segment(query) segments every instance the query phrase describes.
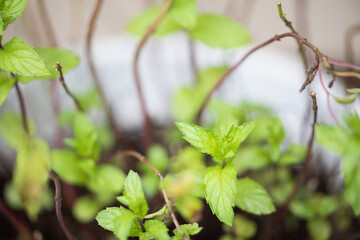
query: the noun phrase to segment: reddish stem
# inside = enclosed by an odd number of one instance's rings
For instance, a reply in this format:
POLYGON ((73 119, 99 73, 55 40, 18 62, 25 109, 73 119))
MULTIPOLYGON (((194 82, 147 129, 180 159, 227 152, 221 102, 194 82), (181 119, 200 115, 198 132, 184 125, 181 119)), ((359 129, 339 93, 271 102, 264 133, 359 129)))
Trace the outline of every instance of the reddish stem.
POLYGON ((325 57, 325 60, 333 64, 335 64, 341 66, 350 68, 358 70, 360 70, 360 66, 345 62, 333 59, 329 57, 325 57))

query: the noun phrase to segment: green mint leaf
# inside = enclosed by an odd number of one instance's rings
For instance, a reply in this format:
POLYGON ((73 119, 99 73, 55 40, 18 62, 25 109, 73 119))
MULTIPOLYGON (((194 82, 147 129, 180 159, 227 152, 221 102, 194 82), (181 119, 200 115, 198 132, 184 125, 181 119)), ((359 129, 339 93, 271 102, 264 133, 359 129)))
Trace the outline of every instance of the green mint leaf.
POLYGON ((269 214, 275 211, 275 206, 274 208, 273 202, 271 198, 263 187, 253 180, 249 178, 244 178, 238 180, 236 184, 237 188, 237 193, 235 199, 235 205, 241 209, 248 212, 259 215, 262 214, 269 214))
POLYGON ((256 222, 252 221, 253 220, 248 219, 243 216, 236 214, 234 218, 233 230, 235 231, 237 237, 238 237, 241 239, 251 239, 256 235, 257 231, 257 226, 256 222))
POLYGON ((109 207, 102 211, 97 214, 96 219, 99 225, 105 229, 111 231, 121 240, 127 240, 129 235, 133 237, 137 236, 141 233, 141 229, 139 224, 136 220, 136 215, 129 210, 122 207, 118 208, 114 207, 109 207))
POLYGON ((307 150, 305 146, 298 144, 291 144, 287 150, 280 158, 278 162, 281 165, 287 165, 298 164, 304 160, 306 154, 306 150, 307 150))
POLYGON ((147 220, 144 224, 145 229, 146 231, 140 235, 140 240, 154 240, 152 239, 161 240, 165 240, 170 239, 170 236, 168 234, 168 229, 165 224, 166 223, 156 220, 147 220))
POLYGON ((195 27, 196 25, 197 19, 196 4, 195 0, 175 0, 173 3, 171 8, 168 14, 169 14, 176 23, 181 27, 185 29, 191 29, 195 27))
POLYGON ((340 154, 344 151, 347 146, 348 141, 351 136, 350 132, 342 128, 334 126, 327 126, 322 124, 318 124, 315 131, 316 135, 316 139, 318 143, 331 150, 335 152, 340 154))
POLYGON ((360 137, 360 120, 358 114, 354 113, 352 114, 350 114, 343 116, 343 119, 344 121, 348 127, 352 132, 352 133, 358 137, 360 137))
POLYGON ((88 183, 88 185, 89 189, 96 193, 102 194, 104 193, 108 193, 119 194, 121 191, 124 185, 125 175, 121 170, 114 166, 109 164, 103 164, 96 167, 94 175, 88 183))
POLYGON ((75 68, 79 65, 80 61, 80 59, 76 54, 71 51, 65 49, 59 48, 48 47, 44 48, 35 48, 35 50, 43 60, 47 68, 48 70, 49 68, 50 75, 42 78, 47 79, 51 79, 58 78, 59 76, 59 72, 55 70, 56 68, 56 63, 58 62, 60 63, 62 67, 62 71, 64 74, 75 68))
POLYGON ((71 184, 80 185, 85 185, 89 179, 88 174, 84 171, 80 165, 82 160, 78 158, 76 154, 70 151, 64 150, 56 150, 51 153, 51 167, 59 176, 62 180, 71 184))
POLYGON ((235 21, 228 18, 224 16, 212 14, 201 14, 198 18, 196 27, 190 31, 190 37, 193 39, 199 40, 208 45, 213 47, 228 48, 239 47, 247 44, 251 42, 251 37, 247 30, 235 21))
POLYGON ((10 72, 24 76, 34 77, 35 76, 45 76, 50 74, 41 58, 32 47, 28 45, 21 40, 14 37, 13 39, 6 43, 0 51, 0 68, 9 72, 10 72))
POLYGON ((253 121, 242 124, 241 126, 235 126, 231 127, 227 135, 222 138, 223 151, 223 155, 218 159, 224 159, 226 158, 235 156, 235 155, 240 144, 244 141, 254 128, 255 127, 255 123, 256 122, 253 121))
POLYGON ((249 169, 253 170, 257 170, 265 167, 272 163, 269 155, 269 151, 261 146, 253 145, 255 146, 248 146, 244 148, 241 148, 235 157, 234 162, 237 171, 244 171, 249 169))
POLYGON ((2 17, 0 14, 0 37, 4 36, 3 35, 3 31, 5 27, 4 23, 2 19, 2 17))
POLYGON ((209 130, 201 127, 194 124, 182 122, 177 122, 176 125, 182 133, 184 136, 183 138, 193 146, 199 149, 201 152, 206 153, 212 155, 217 151, 218 142, 219 140, 217 136, 209 130))
POLYGON ((211 67, 198 72, 198 81, 195 87, 184 87, 179 90, 175 95, 173 99, 172 108, 173 114, 176 121, 189 122, 193 122, 197 114, 200 109, 202 104, 206 97, 217 82, 225 73, 228 69, 228 67, 211 67))
POLYGON ((98 202, 95 198, 88 196, 84 196, 77 198, 77 199, 73 207, 72 212, 76 219, 81 222, 84 223, 89 223, 93 221, 98 213, 101 209, 103 207, 101 203, 98 202))
POLYGON ((205 197, 213 213, 215 213, 219 220, 224 223, 231 226, 233 222, 234 213, 233 208, 235 199, 236 189, 236 168, 232 165, 228 165, 223 168, 222 169, 220 165, 208 168, 204 176, 205 197))
MULTIPOLYGON (((128 24, 127 29, 128 32, 135 35, 142 36, 145 34, 148 28, 156 18, 159 13, 161 9, 160 5, 147 10, 136 17, 128 24)), ((154 35, 161 36, 172 33, 181 29, 179 25, 167 14, 162 20, 156 29, 154 33, 154 35)))
POLYGON ((301 219, 306 220, 314 218, 316 214, 316 210, 313 207, 308 201, 303 201, 297 200, 295 201, 294 201, 290 204, 289 209, 294 216, 301 219))
MULTIPOLYGON (((168 164, 169 160, 169 158, 168 154, 166 150, 163 146, 159 145, 154 145, 148 150, 147 155, 147 160, 155 167, 161 172, 163 172, 166 168, 168 164)), ((140 168, 145 171, 151 172, 154 175, 152 170, 147 166, 145 164, 141 163, 140 168)))
POLYGON ((332 230, 331 224, 325 219, 321 218, 316 218, 309 220, 307 223, 307 228, 310 234, 312 240, 325 240, 330 239, 332 230))
MULTIPOLYGON (((10 91, 14 85, 15 83, 15 79, 13 78, 9 78, 8 74, 3 72, 0 72, 0 107, 6 99, 10 91)), ((1 28, 1 24, 0 26, 1 28)))
MULTIPOLYGON (((2 113, 0 117, 0 132, 3 138, 7 144, 11 147, 16 149, 18 146, 22 146, 24 143, 28 141, 28 137, 24 129, 22 124, 22 120, 21 116, 17 113, 9 111, 2 113)), ((29 120, 28 122, 29 134, 32 135, 35 133, 35 127, 33 123, 29 120)))
POLYGON ((123 196, 122 198, 118 198, 118 200, 124 204, 128 205, 131 210, 138 216, 142 219, 146 214, 148 210, 148 205, 146 200, 144 194, 142 187, 141 180, 138 174, 137 173, 130 170, 125 180, 124 187, 123 196))
POLYGON ((7 26, 7 25, 13 22, 19 17, 23 14, 22 13, 25 9, 27 2, 27 0, 3 0, 0 4, 0 12, 4 25, 3 29, 4 31, 7 26))
POLYGON ((182 231, 183 232, 179 232, 178 229, 174 229, 173 231, 176 240, 180 240, 183 239, 183 234, 185 234, 189 240, 191 235, 195 235, 199 233, 202 229, 202 227, 199 227, 198 223, 194 223, 192 224, 184 224, 180 226, 182 231))
POLYGON ((89 157, 94 159, 98 159, 100 148, 97 131, 94 125, 87 115, 83 113, 76 113, 73 120, 73 125, 74 139, 66 139, 65 144, 75 149, 78 154, 83 157, 89 157))
POLYGON ((29 138, 27 142, 25 142, 17 148, 17 156, 13 180, 14 178, 14 185, 22 200, 23 205, 28 215, 31 220, 36 220, 41 207, 41 198, 46 188, 46 184, 48 179, 50 167, 49 150, 47 143, 41 140, 33 138, 29 138))
POLYGON ((345 197, 353 209, 356 216, 360 216, 360 196, 358 190, 360 187, 360 163, 359 165, 360 158, 360 154, 358 150, 360 146, 360 141, 359 140, 353 141, 347 143, 349 148, 345 152, 342 161, 342 171, 344 175, 345 191, 345 197))

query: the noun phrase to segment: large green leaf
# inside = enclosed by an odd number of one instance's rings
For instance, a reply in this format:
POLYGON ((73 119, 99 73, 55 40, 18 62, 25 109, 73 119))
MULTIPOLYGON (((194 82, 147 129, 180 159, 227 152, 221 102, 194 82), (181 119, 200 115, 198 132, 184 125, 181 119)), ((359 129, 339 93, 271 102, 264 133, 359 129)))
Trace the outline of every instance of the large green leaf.
POLYGON ((40 201, 45 190, 50 168, 49 149, 47 143, 39 139, 29 138, 27 142, 18 147, 16 163, 13 177, 16 190, 17 190, 27 213, 32 220, 36 220, 38 214, 41 207, 40 201))
POLYGON ((84 171, 80 165, 82 160, 78 158, 76 154, 70 151, 64 150, 56 150, 51 153, 51 168, 59 175, 62 180, 67 182, 71 184, 80 185, 85 185, 89 179, 88 174, 84 171))
POLYGON ((41 58, 32 47, 28 45, 19 39, 14 37, 13 39, 6 43, 0 51, 0 68, 7 71, 12 73, 30 77, 39 76, 45 76, 50 74, 41 58))
POLYGON ((3 29, 4 29, 4 31, 8 24, 9 24, 13 22, 19 17, 21 16, 23 11, 24 11, 27 3, 27 0, 1 0, 0 3, 0 13, 4 24, 3 29))
MULTIPOLYGON (((2 113, 0 116, 0 132, 3 138, 8 145, 13 148, 17 148, 18 146, 22 146, 24 143, 28 141, 26 132, 24 130, 22 123, 22 119, 20 115, 14 112, 7 111, 7 112, 2 113)), ((33 135, 35 132, 35 127, 33 123, 29 120, 28 121, 29 135, 33 135)))
POLYGON ((233 208, 235 199, 236 189, 236 168, 232 165, 228 165, 223 168, 219 165, 217 166, 208 168, 204 176, 204 180, 205 196, 207 202, 208 202, 213 213, 215 213, 219 220, 224 223, 231 226, 233 222, 234 213, 233 208))
POLYGON ((318 124, 315 131, 316 133, 316 138, 317 142, 329 149, 335 152, 340 154, 344 151, 347 146, 348 141, 351 136, 350 132, 342 128, 334 126, 327 126, 322 124, 318 124))
POLYGON ((120 202, 124 204, 129 206, 129 207, 138 217, 143 218, 146 214, 149 208, 146 200, 144 194, 141 183, 141 179, 137 173, 130 170, 125 180, 124 187, 123 196, 117 198, 120 202))
POLYGON ((212 14, 203 14, 198 17, 197 26, 189 32, 192 39, 199 40, 208 45, 213 47, 228 48, 238 47, 242 46, 251 42, 251 37, 247 30, 238 23, 224 16, 212 14))
POLYGON ((175 0, 169 12, 169 14, 176 23, 181 27, 185 29, 191 29, 195 27, 196 25, 197 19, 196 4, 195 0, 175 0))
POLYGON ((96 167, 94 175, 88 183, 88 187, 93 191, 100 194, 104 193, 108 193, 119 194, 123 187, 124 183, 125 176, 123 172, 121 170, 114 166, 109 164, 103 164, 96 167))
POLYGON ((241 209, 248 212, 259 215, 262 214, 269 214, 275 211, 275 208, 272 200, 266 191, 263 187, 253 180, 249 178, 245 178, 237 180, 237 192, 235 200, 235 205, 241 209))
POLYGON ((113 232, 120 240, 124 240, 128 239, 128 235, 133 237, 137 236, 141 233, 141 229, 139 224, 136 220, 136 215, 131 211, 122 207, 118 208, 114 207, 109 207, 102 211, 97 214, 96 219, 99 225, 108 230, 113 232))
POLYGON ((165 224, 166 223, 156 220, 147 220, 144 224, 145 232, 140 235, 140 240, 150 240, 154 239, 161 240, 166 240, 170 239, 170 236, 168 234, 168 229, 165 224))
MULTIPOLYGON (((148 28, 156 18, 159 13, 161 8, 160 6, 156 6, 156 7, 151 8, 142 13, 138 16, 131 20, 127 27, 127 31, 135 35, 142 36, 145 34, 148 28)), ((168 15, 166 15, 162 20, 156 29, 154 33, 154 35, 162 36, 177 31, 181 29, 179 25, 173 20, 173 18, 168 15)))
POLYGON ((80 156, 85 157, 89 157, 94 159, 98 158, 100 147, 98 136, 95 126, 86 114, 82 113, 77 113, 74 117, 73 121, 73 125, 74 139, 66 139, 65 142, 68 146, 73 147, 80 156))
POLYGON ((10 91, 14 85, 15 83, 15 79, 13 78, 9 78, 8 74, 3 72, 0 72, 0 107, 6 99, 10 91))
POLYGON ((42 78, 51 79, 53 79, 59 77, 59 72, 55 70, 56 68, 56 63, 58 62, 61 64, 63 73, 66 73, 71 70, 78 66, 80 62, 80 58, 74 53, 71 51, 65 49, 59 48, 48 47, 46 48, 35 48, 35 50, 43 60, 46 66, 50 73, 50 75, 42 78))

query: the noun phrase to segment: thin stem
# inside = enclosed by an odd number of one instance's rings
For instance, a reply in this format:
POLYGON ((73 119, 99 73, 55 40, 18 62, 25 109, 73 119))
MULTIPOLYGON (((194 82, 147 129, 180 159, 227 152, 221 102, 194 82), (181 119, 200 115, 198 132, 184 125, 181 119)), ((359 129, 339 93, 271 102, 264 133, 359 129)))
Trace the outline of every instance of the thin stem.
POLYGON ((307 150, 303 167, 300 172, 297 176, 294 187, 283 205, 279 208, 279 213, 281 217, 282 217, 291 202, 295 197, 303 181, 308 169, 311 157, 312 149, 314 140, 315 132, 315 127, 317 120, 317 113, 318 109, 316 97, 316 93, 312 91, 310 95, 312 99, 313 109, 313 121, 311 131, 311 135, 308 141, 307 150))
MULTIPOLYGON (((21 110, 22 121, 23 127, 26 133, 29 134, 29 130, 27 122, 27 115, 26 108, 22 92, 21 92, 17 79, 16 79, 15 86, 16 91, 18 98, 21 110)), ((14 76, 13 74, 10 75, 14 76)), ((15 77, 16 78, 16 75, 15 77)))
POLYGON ((11 224, 17 231, 17 232, 21 234, 25 239, 32 240, 34 239, 32 235, 31 230, 26 226, 24 222, 23 222, 9 209, 6 206, 3 202, 4 201, 0 200, 0 211, 4 216, 11 224))
POLYGON ((321 59, 325 56, 318 49, 318 48, 313 45, 304 38, 303 38, 297 34, 292 32, 287 32, 289 33, 285 33, 278 35, 276 35, 268 40, 256 46, 250 50, 235 64, 230 68, 228 70, 218 81, 214 86, 206 97, 198 113, 196 120, 197 123, 199 123, 204 110, 208 103, 212 94, 214 93, 230 74, 236 70, 248 57, 258 50, 276 41, 289 37, 294 38, 309 48, 317 55, 319 59, 321 59))
POLYGON ((103 105, 109 122, 109 124, 113 131, 115 135, 115 138, 119 139, 119 134, 120 134, 119 130, 116 125, 116 121, 111 107, 107 102, 105 95, 105 93, 100 81, 93 59, 92 45, 95 26, 99 13, 104 1, 102 0, 97 0, 95 7, 90 19, 87 33, 86 42, 86 58, 89 65, 90 71, 94 79, 94 82, 99 92, 100 97, 102 104, 103 105))
MULTIPOLYGON (((277 5, 279 16, 281 19, 285 24, 293 33, 298 34, 297 32, 292 25, 292 22, 287 20, 285 16, 287 15, 283 13, 281 2, 280 4, 280 1, 277 5)), ((308 65, 307 60, 305 55, 305 51, 301 42, 297 40, 298 48, 303 64, 306 70, 308 67, 308 65)))
POLYGON ((341 66, 350 68, 358 70, 360 70, 360 66, 358 65, 353 64, 337 60, 331 58, 326 56, 324 56, 326 61, 328 61, 330 63, 341 66))
POLYGON ((57 218, 60 225, 68 240, 75 240, 75 238, 70 232, 66 226, 63 219, 61 209, 61 200, 62 202, 61 193, 61 187, 60 182, 56 174, 52 172, 51 171, 49 176, 50 178, 54 183, 55 189, 55 196, 54 198, 55 202, 55 206, 57 218))
POLYGON ((78 100, 69 89, 66 84, 65 81, 62 70, 62 67, 58 61, 56 64, 56 69, 59 73, 60 75, 59 80, 67 94, 71 97, 74 102, 76 106, 79 111, 84 112, 84 110, 79 101, 78 100))
POLYGON ((152 24, 148 28, 144 36, 143 36, 136 49, 135 56, 133 62, 133 70, 134 78, 139 99, 142 113, 143 117, 143 128, 144 132, 143 143, 146 151, 153 141, 152 130, 152 125, 148 110, 146 106, 145 100, 141 84, 140 76, 138 66, 139 58, 144 46, 150 37, 167 13, 171 6, 174 0, 166 1, 158 15, 152 24))
POLYGON ((320 83, 326 94, 327 104, 328 109, 330 114, 332 118, 336 124, 336 125, 340 126, 340 125, 331 107, 330 100, 330 93, 327 89, 323 81, 322 74, 322 63, 320 63, 319 66, 318 70, 320 83))
MULTIPOLYGON (((127 150, 129 151, 119 152, 115 156, 120 158, 123 157, 130 156, 135 158, 139 160, 141 162, 145 164, 151 169, 155 172, 155 174, 159 177, 161 182, 163 181, 163 177, 160 171, 157 170, 151 163, 147 161, 146 157, 137 152, 132 150, 127 150)), ((162 190, 163 197, 172 218, 172 220, 175 226, 178 230, 180 232, 182 232, 181 227, 172 209, 172 207, 166 192, 164 188, 162 190)), ((183 237, 185 239, 189 239, 184 234, 183 237)))

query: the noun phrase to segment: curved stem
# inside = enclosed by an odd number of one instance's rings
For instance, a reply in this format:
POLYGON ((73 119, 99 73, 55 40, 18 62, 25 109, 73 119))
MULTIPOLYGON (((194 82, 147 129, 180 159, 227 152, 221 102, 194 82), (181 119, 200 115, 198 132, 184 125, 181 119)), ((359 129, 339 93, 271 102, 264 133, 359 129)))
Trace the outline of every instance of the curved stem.
POLYGON ((317 120, 317 113, 318 109, 316 97, 316 93, 314 92, 310 92, 310 95, 312 99, 313 109, 313 121, 311 131, 311 135, 308 141, 307 150, 303 167, 300 172, 297 176, 294 187, 293 188, 290 194, 283 205, 279 207, 278 213, 280 217, 283 217, 283 215, 291 202, 295 197, 303 181, 307 171, 311 157, 311 154, 314 140, 315 132, 315 127, 317 120))
POLYGON ((119 135, 120 134, 118 129, 117 129, 115 117, 112 110, 111 106, 108 103, 106 99, 104 90, 101 84, 93 59, 93 54, 91 46, 92 46, 93 38, 95 27, 96 21, 104 1, 102 0, 97 0, 95 7, 90 19, 86 38, 86 58, 89 65, 90 70, 92 77, 93 75, 94 82, 99 93, 101 101, 108 119, 110 127, 111 127, 115 135, 115 138, 118 139, 119 135))
POLYGON ((75 238, 70 232, 66 226, 63 219, 61 209, 61 200, 62 202, 61 193, 61 187, 60 182, 56 174, 52 172, 51 172, 49 176, 52 181, 54 182, 55 190, 55 196, 54 198, 55 202, 55 206, 57 218, 60 225, 62 229, 68 240, 75 240, 75 238))
MULTIPOLYGON (((120 157, 118 158, 129 156, 136 158, 136 159, 145 164, 151 169, 155 172, 155 174, 159 177, 161 182, 163 181, 163 177, 160 171, 157 170, 151 163, 147 161, 146 157, 137 152, 132 150, 127 150, 129 151, 120 152, 116 153, 116 157, 120 157)), ((164 199, 169 211, 172 218, 172 220, 175 226, 179 232, 182 232, 181 227, 172 209, 172 207, 166 192, 164 188, 162 188, 162 192, 164 199)), ((184 239, 188 239, 185 234, 183 237, 184 239)))
POLYGON ((235 64, 230 68, 228 70, 218 81, 206 97, 198 113, 196 120, 197 123, 199 123, 204 110, 209 101, 211 96, 219 87, 231 73, 237 69, 248 57, 258 50, 276 41, 279 41, 280 39, 289 37, 294 38, 304 45, 311 49, 319 58, 320 59, 321 59, 325 56, 318 49, 318 48, 313 45, 304 38, 303 38, 297 34, 292 32, 287 32, 289 33, 285 33, 278 35, 276 35, 268 40, 256 46, 250 50, 235 64))
POLYGON ((332 118, 336 124, 337 126, 341 126, 340 125, 331 107, 330 100, 330 93, 327 89, 323 81, 322 74, 322 61, 321 63, 320 61, 318 70, 319 76, 319 78, 321 85, 325 92, 326 93, 327 105, 329 112, 332 118))
POLYGON ((167 0, 160 11, 158 15, 152 24, 147 29, 145 34, 142 38, 137 47, 136 50, 133 62, 133 70, 134 78, 139 99, 140 103, 141 110, 143 117, 143 128, 144 132, 143 143, 146 151, 151 144, 153 140, 152 131, 152 125, 148 110, 146 106, 145 100, 142 88, 141 83, 138 66, 139 60, 140 55, 144 46, 152 34, 165 16, 169 10, 174 0, 167 0))
MULTIPOLYGON (((25 104, 23 96, 19 86, 18 83, 17 79, 16 78, 15 87, 18 98, 21 110, 22 121, 23 127, 26 133, 29 134, 29 130, 27 122, 27 113, 25 104)), ((14 76, 13 73, 12 75, 14 76)))
POLYGON ((69 89, 66 84, 65 81, 62 70, 62 67, 58 61, 56 64, 56 69, 59 73, 60 75, 59 80, 67 94, 71 97, 74 102, 76 106, 79 111, 84 112, 84 110, 79 101, 78 100, 69 89))
POLYGON ((358 70, 360 70, 360 66, 358 65, 353 64, 337 60, 331 58, 326 56, 325 59, 327 61, 330 63, 341 66, 350 68, 358 70))
POLYGON ((6 206, 3 202, 4 201, 0 200, 0 211, 4 216, 11 224, 17 231, 17 232, 21 234, 25 239, 32 240, 34 239, 30 230, 21 220, 22 219, 17 218, 13 212, 9 209, 6 206))

